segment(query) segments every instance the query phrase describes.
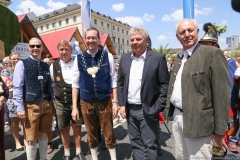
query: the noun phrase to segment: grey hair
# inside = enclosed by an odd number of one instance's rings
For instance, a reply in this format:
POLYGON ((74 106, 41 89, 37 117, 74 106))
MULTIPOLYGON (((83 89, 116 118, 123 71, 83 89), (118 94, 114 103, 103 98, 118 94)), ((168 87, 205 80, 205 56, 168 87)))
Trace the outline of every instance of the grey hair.
POLYGON ((35 37, 33 37, 28 41, 30 42, 32 40, 38 40, 42 46, 42 42, 39 38, 35 37))
POLYGON ((66 40, 61 40, 57 45, 58 50, 61 45, 65 45, 65 44, 69 45, 69 46, 72 51, 72 45, 70 41, 66 40))
POLYGON ((130 36, 135 35, 140 33, 145 39, 148 38, 149 34, 148 36, 148 32, 145 28, 137 26, 135 27, 131 27, 130 31, 129 29, 129 34, 130 36))
POLYGON ((184 21, 188 20, 193 21, 194 24, 196 29, 198 29, 198 23, 196 19, 184 19, 182 20, 178 23, 177 23, 175 28, 176 32, 177 35, 178 31, 178 27, 181 22, 184 21))
POLYGON ((8 55, 7 57, 5 57, 3 58, 3 62, 11 61, 10 60, 8 55))

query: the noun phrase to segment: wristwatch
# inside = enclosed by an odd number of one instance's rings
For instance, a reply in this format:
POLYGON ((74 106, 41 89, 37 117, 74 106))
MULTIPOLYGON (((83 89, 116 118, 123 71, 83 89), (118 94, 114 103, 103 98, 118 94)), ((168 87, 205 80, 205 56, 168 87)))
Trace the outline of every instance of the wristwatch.
POLYGON ((112 103, 114 103, 118 104, 118 102, 113 100, 112 99, 112 103))

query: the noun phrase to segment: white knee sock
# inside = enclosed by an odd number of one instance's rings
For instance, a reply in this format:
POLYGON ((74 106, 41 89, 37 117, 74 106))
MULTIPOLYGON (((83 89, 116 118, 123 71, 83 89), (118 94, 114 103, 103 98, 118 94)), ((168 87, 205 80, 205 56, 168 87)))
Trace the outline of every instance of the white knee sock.
POLYGON ((46 154, 47 150, 48 140, 46 139, 47 140, 43 140, 39 138, 38 140, 39 150, 40 160, 45 160, 46 158, 46 154))
POLYGON ((91 153, 92 157, 92 160, 98 160, 98 156, 97 158, 98 152, 98 147, 94 147, 96 148, 90 148, 91 153))
POLYGON ((110 154, 111 160, 117 160, 116 157, 116 148, 111 148, 113 149, 108 149, 110 154))
POLYGON ((80 154, 81 152, 81 148, 76 148, 76 155, 80 154))
POLYGON ((27 160, 35 160, 36 158, 37 148, 37 144, 33 145, 35 146, 26 146, 26 150, 27 160))
POLYGON ((64 156, 70 156, 70 148, 66 149, 64 149, 64 156))

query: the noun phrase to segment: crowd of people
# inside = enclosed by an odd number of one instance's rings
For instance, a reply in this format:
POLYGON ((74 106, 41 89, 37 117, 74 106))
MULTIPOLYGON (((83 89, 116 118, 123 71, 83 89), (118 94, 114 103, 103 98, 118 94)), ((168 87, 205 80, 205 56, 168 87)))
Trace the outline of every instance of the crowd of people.
MULTIPOLYGON (((0 114, 4 117, 4 108, 7 120, 5 124, 10 126, 10 130, 5 132, 5 136, 12 135, 14 139, 16 152, 26 150, 27 160, 35 160, 38 147, 40 160, 46 160, 46 154, 52 152, 52 129, 53 117, 55 117, 59 136, 64 150, 64 160, 70 160, 73 156, 80 160, 86 159, 81 147, 81 126, 85 124, 88 136, 87 141, 93 160, 98 160, 98 147, 101 140, 101 131, 104 138, 104 147, 108 149, 111 160, 117 160, 116 149, 117 144, 113 129, 113 117, 117 116, 119 110, 122 118, 127 120, 128 133, 134 160, 156 160, 159 148, 158 142, 159 134, 159 115, 165 108, 167 120, 173 118, 172 130, 175 141, 175 159, 191 160, 200 159, 208 160, 212 159, 212 147, 214 142, 225 153, 228 147, 232 152, 238 152, 237 146, 240 146, 239 129, 233 135, 229 133, 240 109, 236 107, 238 102, 240 69, 232 58, 228 56, 224 56, 223 52, 219 49, 217 32, 211 24, 207 22, 204 26, 205 35, 198 41, 199 30, 197 21, 192 19, 184 19, 176 25, 176 37, 182 45, 182 50, 176 55, 175 59, 170 58, 166 59, 165 55, 147 49, 149 38, 148 31, 141 27, 132 27, 129 32, 132 51, 122 55, 119 64, 115 64, 112 54, 99 45, 100 41, 99 31, 93 27, 86 30, 85 34, 87 50, 72 59, 72 45, 70 41, 62 39, 57 46, 60 58, 52 63, 47 58, 43 61, 41 55, 43 48, 41 40, 35 37, 29 39, 29 50, 31 54, 27 59, 20 60, 20 54, 12 53, 7 57, 5 57, 0 65, 1 74, 0 83, 4 84, 0 90, 0 114), (76 149, 75 156, 70 151, 70 137, 69 133, 71 126, 74 134, 73 139, 76 149), (24 135, 24 142, 19 142, 19 132, 22 128, 24 135)), ((0 155, 4 158, 4 143, 0 143, 0 155)), ((0 140, 5 137, 0 133, 0 140)), ((0 132, 4 132, 1 127, 0 132)))

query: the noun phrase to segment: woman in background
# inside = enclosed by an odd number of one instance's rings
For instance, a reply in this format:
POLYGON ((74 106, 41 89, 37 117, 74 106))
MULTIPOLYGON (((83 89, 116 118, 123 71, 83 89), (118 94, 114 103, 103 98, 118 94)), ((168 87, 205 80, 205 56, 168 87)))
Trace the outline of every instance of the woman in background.
POLYGON ((9 89, 9 96, 7 102, 6 100, 6 104, 8 111, 8 117, 11 119, 10 124, 11 131, 14 139, 15 140, 16 148, 17 151, 23 151, 24 149, 24 148, 21 144, 19 140, 19 124, 20 120, 17 116, 16 107, 13 102, 12 97, 13 93, 12 90, 13 82, 12 84, 14 70, 15 68, 16 63, 20 60, 20 56, 18 53, 14 52, 9 55, 9 61, 8 68, 6 68, 2 71, 1 75, 5 77, 6 77, 7 81, 6 80, 6 85, 9 89))

